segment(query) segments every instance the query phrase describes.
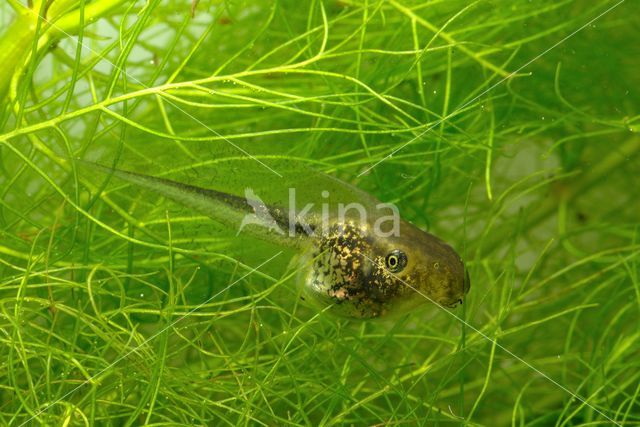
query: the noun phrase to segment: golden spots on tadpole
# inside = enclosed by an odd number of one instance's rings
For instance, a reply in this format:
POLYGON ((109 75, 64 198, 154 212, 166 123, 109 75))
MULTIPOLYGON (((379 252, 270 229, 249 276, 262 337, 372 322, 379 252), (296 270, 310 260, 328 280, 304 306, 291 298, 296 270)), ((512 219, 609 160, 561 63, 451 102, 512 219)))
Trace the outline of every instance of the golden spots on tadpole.
MULTIPOLYGON (((379 317, 394 310, 398 301, 403 301, 407 298, 412 298, 416 291, 429 293, 429 287, 440 288, 440 281, 425 280, 426 268, 419 270, 410 270, 394 272, 387 266, 387 257, 396 250, 389 252, 385 245, 377 246, 375 237, 366 232, 367 228, 350 224, 336 224, 324 235, 318 236, 313 251, 315 261, 305 280, 313 298, 325 307, 330 306, 333 313, 349 317, 366 318, 379 317)), ((447 270, 447 266, 439 262, 433 262, 427 266, 434 272, 447 270)))
POLYGON ((335 290, 331 289, 329 291, 329 295, 338 299, 343 300, 348 298, 348 294, 347 290, 343 287, 339 288, 335 290))

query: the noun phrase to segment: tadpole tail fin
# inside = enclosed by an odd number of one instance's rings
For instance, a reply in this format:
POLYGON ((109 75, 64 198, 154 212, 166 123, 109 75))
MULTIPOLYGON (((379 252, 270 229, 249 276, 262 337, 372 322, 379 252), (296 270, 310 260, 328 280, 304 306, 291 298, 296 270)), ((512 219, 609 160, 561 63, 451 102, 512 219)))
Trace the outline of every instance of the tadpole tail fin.
POLYGON ((254 226, 246 227, 249 234, 262 239, 271 241, 275 240, 288 246, 297 245, 296 239, 289 238, 289 217, 288 212, 268 206, 260 201, 251 200, 231 194, 215 190, 203 188, 166 179, 110 167, 86 160, 74 159, 74 161, 86 167, 117 178, 121 180, 151 191, 157 194, 180 204, 192 210, 205 215, 231 228, 239 228, 240 232, 245 228, 248 216, 260 218, 268 212, 270 221, 250 221, 254 226), (281 227, 283 232, 274 234, 274 225, 281 227))

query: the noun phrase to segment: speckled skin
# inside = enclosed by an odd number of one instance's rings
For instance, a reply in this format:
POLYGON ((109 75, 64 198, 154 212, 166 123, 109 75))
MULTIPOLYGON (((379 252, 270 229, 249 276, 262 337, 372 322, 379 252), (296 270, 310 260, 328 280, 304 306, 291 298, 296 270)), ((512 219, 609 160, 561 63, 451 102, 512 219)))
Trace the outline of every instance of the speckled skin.
POLYGON ((462 261, 452 248, 434 236, 419 229, 409 223, 402 221, 399 236, 376 237, 369 225, 352 222, 333 225, 325 235, 317 236, 303 260, 301 281, 305 287, 305 296, 322 308, 329 307, 330 312, 345 317, 365 319, 390 317, 397 314, 405 313, 415 307, 428 302, 433 302, 450 308, 461 302, 470 286, 462 261), (407 265, 400 271, 393 273, 386 267, 385 258, 391 252, 398 249, 407 255, 407 265))

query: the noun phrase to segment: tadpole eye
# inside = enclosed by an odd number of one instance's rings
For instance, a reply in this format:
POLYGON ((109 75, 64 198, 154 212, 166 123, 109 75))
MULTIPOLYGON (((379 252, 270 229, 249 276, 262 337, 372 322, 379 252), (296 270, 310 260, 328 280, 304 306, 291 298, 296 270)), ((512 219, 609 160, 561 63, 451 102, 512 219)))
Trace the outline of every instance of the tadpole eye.
POLYGON ((398 249, 395 249, 388 254, 385 259, 386 267, 392 272, 398 272, 403 270, 407 263, 407 258, 404 252, 398 249))

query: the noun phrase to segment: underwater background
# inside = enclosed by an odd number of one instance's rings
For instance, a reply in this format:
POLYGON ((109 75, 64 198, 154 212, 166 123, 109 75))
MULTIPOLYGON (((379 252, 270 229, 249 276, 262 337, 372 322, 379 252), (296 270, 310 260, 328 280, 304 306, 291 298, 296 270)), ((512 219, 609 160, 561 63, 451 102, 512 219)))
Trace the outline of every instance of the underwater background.
POLYGON ((315 0, 222 1, 10 0, 0 5, 0 425, 413 425, 558 426, 640 424, 640 27, 638 1, 536 0, 509 1, 315 0), (390 320, 356 321, 339 318, 304 304, 289 261, 293 251, 240 235, 157 195, 110 179, 68 159, 78 157, 153 175, 241 194, 247 183, 275 190, 304 181, 307 199, 319 201, 324 181, 309 179, 306 169, 329 174, 399 208, 403 218, 449 242, 464 259, 472 283, 463 305, 449 310, 430 304, 390 320), (284 166, 299 171, 282 178, 284 166))

